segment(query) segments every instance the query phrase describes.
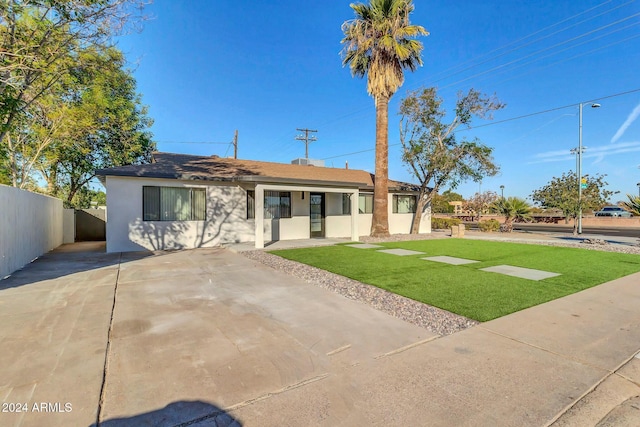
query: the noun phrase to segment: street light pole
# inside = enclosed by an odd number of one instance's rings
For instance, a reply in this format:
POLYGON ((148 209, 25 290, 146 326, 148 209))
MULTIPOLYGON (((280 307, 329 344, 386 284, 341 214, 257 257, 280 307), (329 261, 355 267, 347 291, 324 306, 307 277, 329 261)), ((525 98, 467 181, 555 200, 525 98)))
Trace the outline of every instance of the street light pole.
MULTIPOLYGON (((583 149, 582 140, 583 114, 583 103, 579 103, 579 143, 577 156, 578 156, 578 201, 579 205, 578 214, 578 234, 582 234, 582 153, 583 149)), ((595 103, 591 104, 591 108, 598 108, 602 105, 595 103)))
POLYGON ((640 197, 640 182, 637 183, 638 189, 638 197, 640 197))
POLYGON ((505 186, 504 185, 500 185, 501 193, 501 198, 504 199, 504 190, 505 186))

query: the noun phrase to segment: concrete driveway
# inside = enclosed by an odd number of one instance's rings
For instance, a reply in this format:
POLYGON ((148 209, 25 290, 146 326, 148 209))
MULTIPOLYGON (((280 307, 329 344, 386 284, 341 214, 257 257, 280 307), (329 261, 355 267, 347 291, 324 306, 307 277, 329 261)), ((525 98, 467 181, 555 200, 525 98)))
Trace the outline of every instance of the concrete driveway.
MULTIPOLYGON (((101 425, 179 425, 202 417, 204 425, 211 425, 218 411, 220 420, 231 419, 218 408, 236 409, 327 378, 333 374, 411 344, 436 337, 432 333, 389 316, 378 311, 260 265, 222 248, 155 254, 105 254, 94 243, 63 246, 0 283, 0 331, 5 362, 0 368, 0 394, 2 402, 27 403, 27 410, 17 413, 0 413, 0 425, 88 425, 100 420, 101 425), (33 404, 46 404, 46 412, 34 411, 33 404)), ((342 403, 345 411, 354 404, 348 400, 342 403)), ((25 409, 12 407, 10 412, 25 409)))
POLYGON ((640 326, 640 275, 630 276, 442 338, 380 312, 261 265, 221 248, 167 253, 104 254, 96 244, 76 244, 62 247, 0 282, 0 342, 4 363, 0 365, 0 426, 138 426, 142 425, 185 426, 379 425, 490 426, 594 425, 614 409, 619 419, 635 409, 632 398, 640 394, 640 326))

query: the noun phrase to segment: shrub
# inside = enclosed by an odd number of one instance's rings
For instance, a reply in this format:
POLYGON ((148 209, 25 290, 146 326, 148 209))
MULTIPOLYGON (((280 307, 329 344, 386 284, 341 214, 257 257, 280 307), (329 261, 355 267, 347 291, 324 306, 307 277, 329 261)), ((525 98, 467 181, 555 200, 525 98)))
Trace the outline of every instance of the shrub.
POLYGON ((453 226, 458 226, 461 222, 461 220, 457 218, 438 218, 432 217, 431 223, 432 229, 449 229, 453 226))
POLYGON ((500 222, 495 219, 490 219, 488 220, 484 220, 479 222, 478 226, 481 231, 486 232, 490 232, 499 231, 501 226, 500 222))

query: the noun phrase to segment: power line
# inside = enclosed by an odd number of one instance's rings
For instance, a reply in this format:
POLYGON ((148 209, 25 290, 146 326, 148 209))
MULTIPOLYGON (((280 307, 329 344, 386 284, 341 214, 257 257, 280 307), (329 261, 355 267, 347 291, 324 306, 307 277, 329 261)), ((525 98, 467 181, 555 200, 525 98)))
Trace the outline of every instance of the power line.
MULTIPOLYGON (((448 73, 467 64, 470 64, 487 56, 523 41, 543 32, 594 10, 612 1, 608 0, 584 11, 564 19, 512 42, 506 44, 474 59, 442 71, 435 75, 447 73, 445 78, 453 76, 477 67, 505 55, 505 54, 514 52, 527 46, 545 39, 596 18, 628 5, 635 2, 636 0, 629 1, 591 17, 565 27, 548 35, 541 37, 501 54, 493 56, 487 60, 481 62, 470 66, 462 70, 452 73, 448 73)), ((444 88, 452 86, 499 69, 532 56, 531 54, 522 58, 494 68, 488 71, 481 72, 443 87, 444 88)), ((368 107, 356 110, 322 124, 325 125, 334 123, 348 118, 365 111, 368 111, 368 107)), ((562 43, 566 43, 578 38, 583 37, 630 18, 629 17, 601 27, 564 42, 562 43)), ((540 53, 562 44, 560 43, 546 49, 539 50, 535 53, 540 53)), ((436 80, 431 80, 431 85, 445 79, 441 78, 436 80)), ((529 61, 531 64, 537 60, 529 61)))
MULTIPOLYGON (((543 36, 507 51, 491 57, 481 62, 474 64, 472 63, 482 58, 525 40, 546 30, 584 14, 608 2, 603 3, 595 7, 570 17, 537 31, 499 48, 493 50, 470 61, 465 62, 473 64, 468 67, 453 73, 447 73, 446 77, 443 77, 433 81, 431 84, 437 83, 449 77, 465 72, 508 54, 519 50, 572 28, 613 11, 636 1, 632 0, 614 8, 560 29, 552 33, 543 36)), ((465 64, 465 63, 458 66, 452 67, 447 70, 440 72, 439 74, 454 70, 465 64)), ((591 33, 587 33, 578 37, 583 37, 591 33)), ((606 26, 597 29, 592 31, 598 31, 606 26)), ((614 25, 618 22, 616 22, 608 25, 614 25)), ((570 38, 567 42, 574 40, 570 38)))
MULTIPOLYGON (((589 100, 548 109, 515 117, 510 118, 477 126, 455 130, 454 133, 491 126, 508 122, 522 119, 568 108, 578 106, 581 104, 589 103, 602 100, 625 95, 636 92, 640 92, 640 88, 627 91, 601 97, 589 100)), ((375 151, 375 148, 358 151, 323 158, 322 160, 326 160, 358 154, 375 151)), ((394 144, 389 144, 389 147, 398 146, 402 143, 396 143, 394 144)))
POLYGON ((219 142, 199 141, 155 141, 156 143, 171 144, 200 144, 219 145, 223 145, 230 144, 230 142, 219 142))

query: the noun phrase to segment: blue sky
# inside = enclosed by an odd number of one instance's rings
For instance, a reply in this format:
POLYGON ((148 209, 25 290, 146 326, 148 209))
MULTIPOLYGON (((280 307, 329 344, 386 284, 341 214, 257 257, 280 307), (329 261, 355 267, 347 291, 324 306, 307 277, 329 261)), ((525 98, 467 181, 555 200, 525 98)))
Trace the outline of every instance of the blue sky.
MULTIPOLYGON (((425 86, 437 86, 447 108, 451 111, 458 91, 468 91, 471 87, 486 93, 495 93, 508 107, 496 113, 493 121, 475 121, 476 129, 460 132, 458 136, 476 137, 495 149, 495 159, 501 167, 501 174, 480 183, 466 182, 456 189, 467 198, 480 189, 500 192, 499 185, 505 185, 505 195, 527 196, 564 171, 575 170, 575 159, 568 151, 578 144, 578 103, 596 100, 603 107, 583 110, 584 174, 606 173, 610 189, 622 192, 613 201, 623 199, 625 193, 637 194, 640 168, 640 0, 532 0, 524 2, 501 0, 417 0, 411 22, 424 26, 431 34, 422 38, 424 66, 406 76, 405 83, 391 100, 389 124, 389 177, 396 180, 415 181, 400 160, 398 103, 407 92, 425 86), (516 120, 511 119, 548 110, 555 110, 516 120)), ((341 67, 341 23, 354 17, 348 1, 239 0, 191 1, 156 0, 146 11, 151 17, 141 32, 120 37, 119 44, 135 70, 138 87, 155 123, 152 129, 160 151, 200 154, 232 155, 227 143, 232 140, 235 128, 239 131, 239 158, 283 162, 304 156, 304 144, 294 139, 298 128, 318 129, 317 141, 310 145, 310 158, 325 159, 326 166, 356 168, 374 171, 375 112, 373 101, 366 93, 366 80, 351 77, 349 70, 341 67)))

